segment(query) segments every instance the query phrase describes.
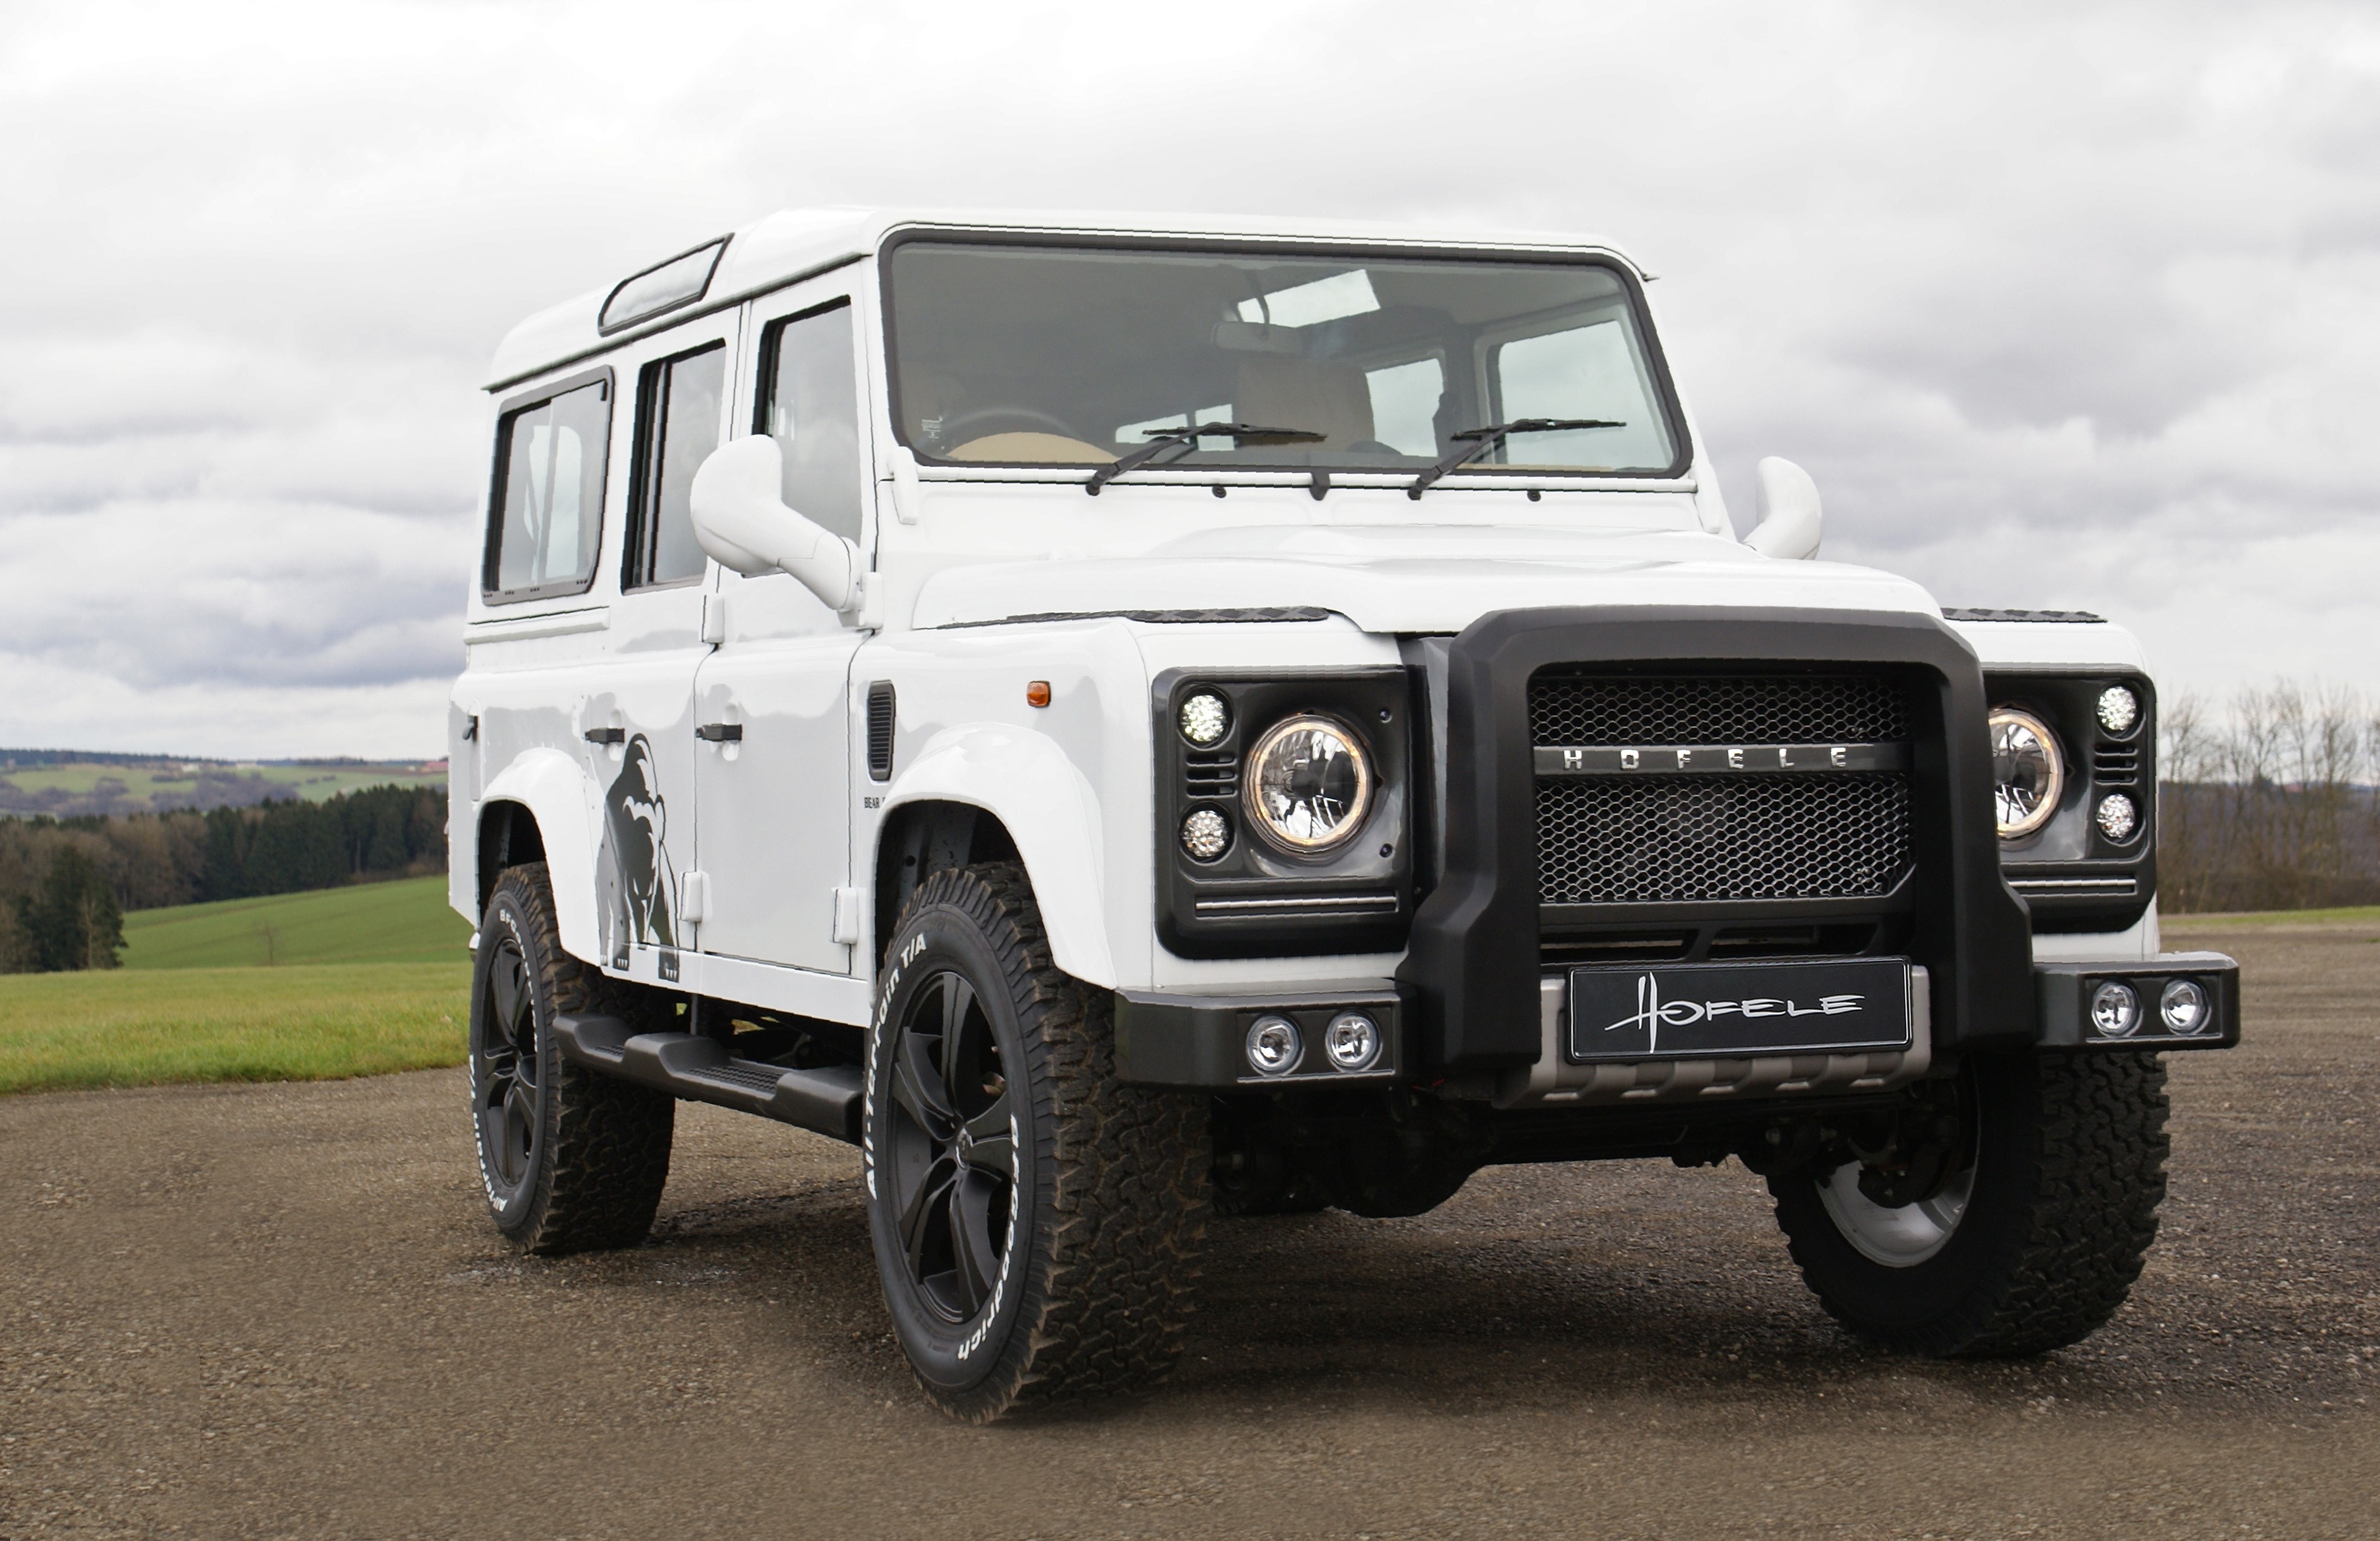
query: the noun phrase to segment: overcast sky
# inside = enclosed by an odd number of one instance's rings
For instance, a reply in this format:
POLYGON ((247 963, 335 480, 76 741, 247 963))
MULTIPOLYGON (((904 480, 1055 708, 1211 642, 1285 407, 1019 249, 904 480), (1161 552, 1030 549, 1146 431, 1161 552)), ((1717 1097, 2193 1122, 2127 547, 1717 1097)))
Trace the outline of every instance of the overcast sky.
POLYGON ((0 16, 0 743, 252 755, 438 753, 485 462, 482 372, 497 338, 519 316, 775 208, 828 202, 1216 210, 1578 230, 1611 238, 1654 267, 1668 347, 1743 520, 1756 459, 1785 454, 1815 473, 1828 508, 1827 555, 1907 572, 1949 604, 2096 608, 2142 632, 2168 690, 2215 693, 2279 674, 2380 687, 2380 9, 2340 6, 1594 4, 938 5, 8 4, 0 16))

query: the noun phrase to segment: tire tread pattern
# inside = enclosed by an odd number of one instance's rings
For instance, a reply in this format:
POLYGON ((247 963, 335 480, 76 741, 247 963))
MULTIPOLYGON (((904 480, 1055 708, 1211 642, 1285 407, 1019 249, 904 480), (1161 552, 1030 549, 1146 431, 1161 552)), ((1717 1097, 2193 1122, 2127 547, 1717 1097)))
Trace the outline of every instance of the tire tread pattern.
MULTIPOLYGON (((520 1224, 507 1234, 525 1251, 540 1256, 632 1247, 648 1236, 666 1183, 674 1135, 675 1100, 663 1093, 611 1077, 552 1054, 546 1060, 544 1182, 520 1224)), ((498 883, 509 891, 537 939, 536 990, 552 1013, 614 1015, 634 1021, 652 1011, 645 991, 614 980, 562 949, 547 866, 540 862, 508 868, 498 883)))
POLYGON ((1828 1313, 1865 1337, 1937 1357, 2003 1358, 2036 1355, 2080 1341, 2107 1322, 2126 1300, 2156 1236, 2169 1148, 2165 1065, 2154 1052, 2039 1052, 2009 1068, 2034 1114, 2025 1190, 2011 1221, 2002 1226, 1964 1298, 1923 1327, 1886 1331, 1862 1320, 1827 1289, 1825 1260, 1789 1222, 1788 1205, 1777 1206, 1794 1260, 1828 1313))

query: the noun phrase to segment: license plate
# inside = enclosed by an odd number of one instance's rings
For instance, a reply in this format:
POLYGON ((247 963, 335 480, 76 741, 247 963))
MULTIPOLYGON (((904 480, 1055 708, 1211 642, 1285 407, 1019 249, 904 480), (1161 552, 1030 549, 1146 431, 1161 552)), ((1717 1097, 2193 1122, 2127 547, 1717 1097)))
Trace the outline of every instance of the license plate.
POLYGON ((1862 959, 1839 960, 1581 967, 1570 972, 1568 1050, 1572 1062, 1905 1049, 1911 1046, 1910 970, 1905 959, 1862 959))

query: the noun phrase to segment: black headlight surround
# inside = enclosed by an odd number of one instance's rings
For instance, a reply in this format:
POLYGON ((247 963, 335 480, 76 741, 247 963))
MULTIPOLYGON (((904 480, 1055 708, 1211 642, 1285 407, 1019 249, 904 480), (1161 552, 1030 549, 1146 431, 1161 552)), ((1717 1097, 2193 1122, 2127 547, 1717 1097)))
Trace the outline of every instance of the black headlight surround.
POLYGON ((1413 691, 1406 670, 1394 665, 1375 667, 1269 671, 1171 669, 1158 676, 1152 690, 1157 927, 1161 943, 1178 957, 1207 959, 1322 955, 1398 950, 1404 943, 1415 902, 1413 851, 1413 691), (1252 831, 1241 796, 1249 752, 1276 723, 1302 715, 1324 715, 1356 736, 1376 779, 1362 828, 1325 851, 1304 853, 1287 851, 1252 831), (1199 862, 1183 849, 1180 834, 1184 819, 1202 807, 1221 813, 1234 832, 1231 848, 1214 861, 1199 862), (1184 701, 1210 690, 1228 703, 1229 729, 1213 746, 1192 745, 1179 728, 1184 701))
POLYGON ((2041 718, 2057 735, 2066 764, 2066 783, 2057 813, 2042 829, 2028 838, 1999 842, 2003 874, 2029 906, 2035 933, 2080 933, 2126 930, 2138 922, 2154 897, 2155 885, 2156 703, 2153 683, 2143 675, 2126 669, 2092 671, 2060 668, 2042 670, 1993 669, 1985 676, 1990 706, 2014 706, 2041 718), (2093 818, 2099 799, 2115 790, 2131 796, 2139 815, 2135 831, 2123 841, 2109 840, 2093 818), (2124 734, 2109 733, 2098 720, 2097 699, 2107 688, 2119 683, 2133 691, 2141 706, 2134 723, 2124 734))

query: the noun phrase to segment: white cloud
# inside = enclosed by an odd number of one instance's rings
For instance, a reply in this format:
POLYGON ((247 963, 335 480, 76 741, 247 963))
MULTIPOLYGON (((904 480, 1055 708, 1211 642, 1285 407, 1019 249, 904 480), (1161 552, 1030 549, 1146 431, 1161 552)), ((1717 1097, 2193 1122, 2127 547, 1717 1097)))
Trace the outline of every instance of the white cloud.
POLYGON ((248 752, 434 751, 486 453, 478 379, 495 338, 518 316, 770 208, 826 201, 1229 209, 1596 230, 1651 261, 1670 344, 1739 508, 1758 455, 1803 459, 1827 495, 1830 554, 1908 570, 1953 602, 2090 606, 2138 624, 2179 689, 2291 670, 2380 685, 2365 585, 2380 527, 2380 18, 2356 6, 1728 4, 1445 6, 1334 2, 1232 7, 476 4, 15 6, 0 16, 0 741, 179 747, 248 752))

